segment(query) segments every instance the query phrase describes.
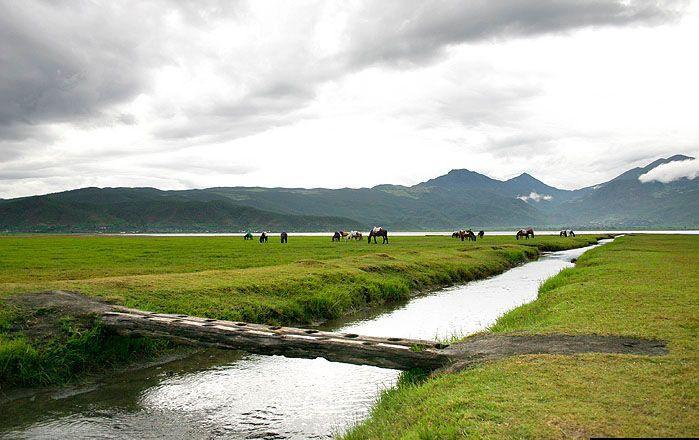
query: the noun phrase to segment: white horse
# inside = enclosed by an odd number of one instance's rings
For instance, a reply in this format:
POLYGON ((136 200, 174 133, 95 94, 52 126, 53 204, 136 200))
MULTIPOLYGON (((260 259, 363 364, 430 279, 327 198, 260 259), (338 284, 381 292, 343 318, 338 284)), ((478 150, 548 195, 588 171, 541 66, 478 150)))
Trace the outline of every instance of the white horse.
POLYGON ((349 234, 350 239, 361 240, 362 238, 362 233, 358 231, 353 231, 350 231, 350 236, 349 234))

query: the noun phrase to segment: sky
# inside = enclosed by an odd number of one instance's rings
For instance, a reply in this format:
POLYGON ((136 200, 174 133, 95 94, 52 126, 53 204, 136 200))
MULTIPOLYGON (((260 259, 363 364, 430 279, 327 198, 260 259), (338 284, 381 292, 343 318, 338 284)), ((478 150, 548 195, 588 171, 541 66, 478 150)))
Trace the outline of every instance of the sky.
MULTIPOLYGON (((462 167, 504 180, 526 171, 554 187, 572 189, 604 182, 628 169, 676 154, 699 156, 699 1, 531 0, 418 1, 414 0, 334 1, 124 0, 0 0, 0 199, 92 186, 150 186, 168 190, 220 186, 363 187, 386 183, 412 185, 462 167)), ((697 172, 696 163, 665 170, 672 175, 697 172)))

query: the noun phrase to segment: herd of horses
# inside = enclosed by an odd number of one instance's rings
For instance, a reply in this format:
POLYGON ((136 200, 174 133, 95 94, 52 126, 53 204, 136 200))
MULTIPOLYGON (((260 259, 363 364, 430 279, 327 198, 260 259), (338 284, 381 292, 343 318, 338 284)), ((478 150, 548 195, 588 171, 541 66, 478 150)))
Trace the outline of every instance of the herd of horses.
MULTIPOLYGON (((341 231, 335 231, 332 237, 332 242, 349 241, 353 240, 360 241, 364 238, 361 231, 341 231)), ((476 234, 470 229, 462 230, 452 232, 452 238, 457 238, 463 241, 475 241, 479 238, 483 238, 485 233, 482 229, 476 234)), ((382 227, 373 227, 368 234, 368 243, 372 243, 372 237, 375 244, 378 244, 377 237, 382 237, 382 244, 388 244, 388 231, 382 227)), ((534 237, 534 230, 531 228, 521 229, 516 232, 515 238, 519 240, 520 238, 527 239, 534 237)), ((575 237, 574 231, 569 229, 560 230, 560 237, 575 237)), ((269 237, 266 232, 262 232, 259 238, 259 243, 266 243, 269 237)), ((288 243, 288 233, 284 230, 280 235, 281 243, 288 243)), ((244 240, 254 240, 252 232, 247 232, 244 236, 244 240)))
MULTIPOLYGON (((346 241, 355 240, 359 241, 363 239, 363 234, 358 231, 345 231, 341 230, 335 232, 332 237, 332 241, 338 241, 344 240, 346 241)), ((371 243, 373 237, 373 239, 375 244, 378 244, 377 237, 382 237, 382 244, 388 244, 388 231, 382 227, 375 226, 369 231, 368 238, 368 243, 371 243)))
POLYGON ((458 238, 462 241, 466 240, 471 241, 475 241, 479 238, 483 238, 485 234, 484 230, 479 231, 477 235, 470 229, 462 230, 456 231, 452 234, 452 238, 458 238))

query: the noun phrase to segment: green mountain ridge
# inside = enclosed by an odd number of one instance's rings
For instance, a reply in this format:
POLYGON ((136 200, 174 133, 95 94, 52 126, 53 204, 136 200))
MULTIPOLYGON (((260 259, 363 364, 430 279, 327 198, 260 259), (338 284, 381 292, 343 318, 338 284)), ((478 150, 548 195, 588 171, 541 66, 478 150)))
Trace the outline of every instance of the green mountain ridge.
POLYGON ((681 179, 670 183, 640 182, 638 177, 659 165, 678 160, 691 160, 688 156, 677 155, 654 161, 646 166, 632 169, 607 182, 578 190, 563 190, 548 185, 526 173, 503 182, 466 169, 456 170, 413 186, 385 185, 357 189, 226 187, 173 191, 164 191, 153 188, 87 188, 38 196, 0 200, 0 231, 53 231, 60 232, 123 231, 134 232, 199 231, 224 232, 248 230, 331 231, 341 229, 366 229, 374 225, 381 225, 391 230, 450 230, 463 227, 493 229, 529 226, 541 228, 699 228, 699 180, 681 179))

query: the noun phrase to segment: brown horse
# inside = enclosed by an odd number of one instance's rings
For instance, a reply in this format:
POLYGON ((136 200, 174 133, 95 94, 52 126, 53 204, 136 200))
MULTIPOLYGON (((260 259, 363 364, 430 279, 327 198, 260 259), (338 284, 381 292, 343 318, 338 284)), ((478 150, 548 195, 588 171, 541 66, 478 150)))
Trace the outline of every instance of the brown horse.
POLYGON ((374 238, 374 243, 377 244, 377 240, 376 237, 382 237, 382 244, 387 244, 388 242, 388 231, 382 227, 374 227, 369 233, 368 238, 368 242, 370 245, 372 237, 374 238))
POLYGON ((532 239, 534 236, 534 231, 531 227, 526 229, 520 229, 516 234, 516 239, 519 240, 521 236, 522 237, 529 239, 531 235, 532 239))
POLYGON ((362 240, 363 236, 361 232, 357 231, 351 231, 350 235, 350 239, 358 240, 362 240))
POLYGON ((466 240, 470 240, 475 241, 476 237, 472 230, 468 229, 470 230, 460 230, 453 233, 452 236, 454 238, 458 238, 462 241, 466 240))

